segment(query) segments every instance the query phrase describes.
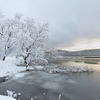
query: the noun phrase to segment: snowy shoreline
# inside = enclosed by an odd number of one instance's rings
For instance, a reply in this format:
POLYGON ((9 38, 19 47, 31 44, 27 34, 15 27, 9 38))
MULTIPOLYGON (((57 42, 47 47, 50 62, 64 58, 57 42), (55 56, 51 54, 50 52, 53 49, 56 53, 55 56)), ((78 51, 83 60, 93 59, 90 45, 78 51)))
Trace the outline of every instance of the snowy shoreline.
MULTIPOLYGON (((0 60, 0 66, 1 64, 0 69, 0 78, 8 76, 17 76, 15 77, 19 76, 20 73, 20 77, 21 76, 25 75, 21 72, 29 72, 25 70, 27 70, 26 67, 21 66, 17 66, 16 63, 19 63, 15 60, 17 59, 13 57, 11 58, 12 57, 7 57, 5 61, 0 60)), ((55 64, 49 66, 52 66, 50 67, 38 66, 32 67, 34 66, 29 66, 28 68, 31 72, 31 70, 34 71, 38 71, 36 70, 40 71, 38 70, 42 71, 40 70, 50 73, 69 73, 70 72, 75 73, 90 72, 88 73, 95 71, 91 68, 88 68, 88 66, 82 67, 70 67, 58 65, 53 65, 55 64)))
POLYGON ((17 100, 13 98, 12 97, 0 95, 0 100, 17 100))

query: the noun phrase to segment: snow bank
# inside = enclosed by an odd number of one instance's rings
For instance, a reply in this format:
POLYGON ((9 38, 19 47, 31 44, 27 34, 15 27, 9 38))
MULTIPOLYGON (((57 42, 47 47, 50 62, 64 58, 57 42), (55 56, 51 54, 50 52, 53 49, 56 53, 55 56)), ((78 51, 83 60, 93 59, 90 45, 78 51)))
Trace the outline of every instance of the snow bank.
POLYGON ((41 70, 45 67, 42 66, 35 66, 36 69, 41 70))
POLYGON ((8 63, 16 64, 16 57, 6 57, 5 62, 10 62, 8 63))
POLYGON ((16 61, 16 58, 14 57, 10 58, 12 57, 7 57, 5 61, 0 60, 0 77, 6 76, 10 76, 15 74, 21 71, 23 71, 27 69, 24 67, 18 67, 15 65, 16 61))
MULTIPOLYGON (((25 71, 26 71, 26 67, 24 66, 17 66, 16 63, 18 64, 23 62, 19 62, 23 60, 21 59, 17 59, 14 57, 7 57, 5 61, 0 60, 0 77, 8 76, 15 75, 16 78, 17 76, 17 78, 25 76, 25 74, 24 73, 20 73, 18 72, 25 71)), ((31 70, 36 69, 40 70, 44 68, 43 66, 35 66, 35 68, 31 66, 28 66, 28 69, 31 70)))
MULTIPOLYGON (((22 66, 17 66, 16 63, 18 62, 19 63, 23 63, 19 61, 22 61, 22 59, 20 59, 17 61, 15 57, 7 57, 5 61, 0 60, 0 77, 7 76, 15 75, 15 76, 19 78, 20 77, 26 76, 23 74, 18 72, 25 71, 26 69, 26 67, 22 66)), ((50 73, 67 73, 71 72, 76 73, 89 72, 89 73, 95 71, 93 69, 88 67, 89 66, 81 67, 70 67, 58 65, 53 65, 53 68, 49 69, 51 68, 45 68, 42 66, 33 66, 35 67, 29 66, 28 69, 31 70, 35 69, 39 70, 43 70, 50 73)))
POLYGON ((14 64, 7 61, 1 61, 0 59, 0 77, 6 76, 10 76, 18 73, 18 72, 26 70, 26 68, 24 67, 18 67, 14 64))
POLYGON ((15 64, 18 65, 24 65, 24 61, 22 57, 18 57, 16 60, 15 64))
POLYGON ((13 71, 15 74, 16 69, 16 65, 8 62, 6 61, 1 61, 0 59, 0 77, 10 75, 12 75, 13 71))
POLYGON ((4 96, 0 95, 0 100, 17 100, 13 98, 8 96, 4 96))

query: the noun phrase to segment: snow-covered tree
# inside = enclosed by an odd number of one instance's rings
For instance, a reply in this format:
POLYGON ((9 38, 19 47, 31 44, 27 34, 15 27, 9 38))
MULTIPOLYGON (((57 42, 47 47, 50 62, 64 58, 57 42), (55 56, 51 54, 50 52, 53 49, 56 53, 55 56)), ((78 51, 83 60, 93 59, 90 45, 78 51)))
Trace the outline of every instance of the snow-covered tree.
POLYGON ((13 54, 18 57, 19 56, 23 58, 24 62, 27 68, 30 63, 30 62, 39 60, 44 61, 46 62, 46 58, 45 60, 47 54, 48 54, 50 58, 50 55, 55 56, 55 50, 50 47, 46 45, 47 39, 48 41, 48 36, 47 34, 49 25, 48 22, 44 22, 43 24, 40 23, 36 24, 34 20, 30 18, 28 18, 22 21, 20 20, 23 15, 21 14, 16 13, 15 16, 15 18, 11 19, 6 19, 2 18, 4 17, 2 13, 0 12, 0 43, 0 56, 4 58, 3 59, 4 61, 6 57, 9 50, 9 49, 13 48, 13 54))
POLYGON ((1 58, 2 56, 4 61, 6 57, 9 50, 15 43, 15 38, 14 29, 15 21, 11 19, 12 20, 8 19, 3 19, 5 20, 1 20, 0 23, 0 36, 1 34, 0 39, 0 47, 2 52, 1 53, 1 58))
POLYGON ((44 59, 45 49, 45 43, 48 39, 48 34, 47 36, 48 28, 49 24, 46 22, 42 24, 38 24, 36 25, 33 19, 31 19, 27 18, 24 22, 19 22, 19 32, 17 34, 16 52, 16 56, 20 56, 23 57, 24 60, 24 64, 26 65, 27 68, 29 64, 29 63, 34 60, 39 59, 44 59))
POLYGON ((1 53, 0 51, 0 57, 3 58, 4 61, 5 59, 8 54, 9 49, 10 49, 16 44, 17 38, 16 40, 16 35, 18 32, 19 25, 19 21, 22 15, 23 14, 17 14, 19 13, 15 14, 15 18, 13 19, 4 19, 4 16, 0 10, 0 49, 1 53))
POLYGON ((47 45, 45 48, 45 59, 56 58, 58 55, 57 50, 50 45, 47 45))

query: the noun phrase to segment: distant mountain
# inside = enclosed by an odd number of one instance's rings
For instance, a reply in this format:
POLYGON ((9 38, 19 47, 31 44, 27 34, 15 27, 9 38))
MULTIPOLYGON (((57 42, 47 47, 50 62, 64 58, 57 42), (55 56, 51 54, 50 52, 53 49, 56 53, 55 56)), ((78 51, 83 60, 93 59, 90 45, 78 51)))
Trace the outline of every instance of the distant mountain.
POLYGON ((58 55, 61 56, 82 56, 91 57, 89 56, 93 57, 91 56, 96 57, 100 57, 100 49, 91 49, 89 50, 85 50, 72 52, 64 50, 58 50, 58 55))

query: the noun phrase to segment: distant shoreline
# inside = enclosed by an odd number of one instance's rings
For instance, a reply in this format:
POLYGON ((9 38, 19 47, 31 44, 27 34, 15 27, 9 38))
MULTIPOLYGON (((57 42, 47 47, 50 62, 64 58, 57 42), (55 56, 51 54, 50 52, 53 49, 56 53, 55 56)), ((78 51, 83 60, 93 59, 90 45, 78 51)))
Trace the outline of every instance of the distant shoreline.
POLYGON ((100 57, 83 57, 86 58, 100 58, 100 57))

